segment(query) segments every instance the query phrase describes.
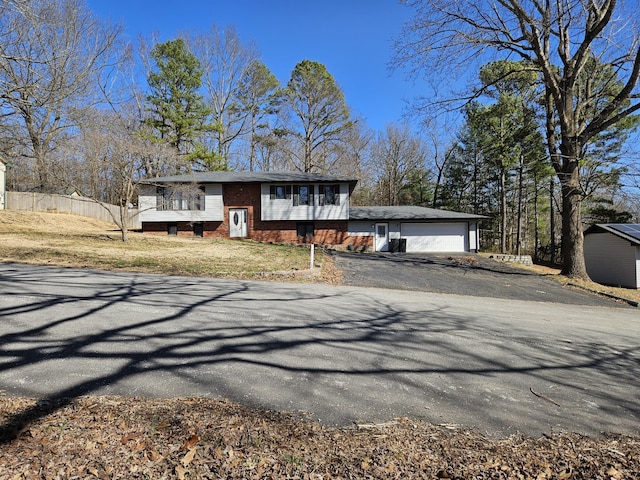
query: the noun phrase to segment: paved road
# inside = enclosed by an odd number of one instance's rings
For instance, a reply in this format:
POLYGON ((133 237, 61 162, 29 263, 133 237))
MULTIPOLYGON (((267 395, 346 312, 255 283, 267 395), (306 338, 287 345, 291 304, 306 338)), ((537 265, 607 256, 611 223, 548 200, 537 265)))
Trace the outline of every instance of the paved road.
POLYGON ((253 406, 307 413, 325 425, 346 425, 354 421, 377 422, 404 415, 437 423, 463 424, 491 436, 503 436, 519 431, 536 437, 545 432, 566 430, 592 434, 604 431, 640 434, 640 335, 638 310, 629 308, 583 306, 366 288, 214 280, 0 264, 0 390, 9 395, 58 396, 105 394, 226 397, 253 406))

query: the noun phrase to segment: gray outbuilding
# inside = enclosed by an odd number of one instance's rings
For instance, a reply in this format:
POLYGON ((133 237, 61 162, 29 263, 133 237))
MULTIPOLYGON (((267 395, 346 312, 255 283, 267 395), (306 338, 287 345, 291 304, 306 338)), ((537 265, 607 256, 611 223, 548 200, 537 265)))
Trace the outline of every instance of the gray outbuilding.
POLYGON ((597 224, 592 226, 585 231, 584 252, 587 271, 592 280, 600 284, 640 289, 640 224, 597 224))

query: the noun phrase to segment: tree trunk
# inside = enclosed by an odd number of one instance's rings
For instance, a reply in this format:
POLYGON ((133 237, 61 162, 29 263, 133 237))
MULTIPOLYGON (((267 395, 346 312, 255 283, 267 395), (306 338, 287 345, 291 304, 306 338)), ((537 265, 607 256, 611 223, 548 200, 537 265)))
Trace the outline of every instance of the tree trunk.
POLYGON ((554 201, 555 187, 553 178, 551 178, 549 188, 549 200, 550 222, 550 260, 551 264, 555 265, 558 263, 557 260, 556 229, 554 201))
POLYGON ((578 158, 577 153, 579 149, 563 142, 561 150, 565 160, 563 172, 557 172, 561 183, 562 199, 562 247, 563 267, 561 273, 571 278, 583 279, 588 280, 583 248, 584 242, 583 230, 581 218, 581 203, 582 199, 579 178, 578 158))
POLYGON ((128 224, 129 216, 128 205, 124 205, 120 205, 119 208, 120 225, 119 225, 121 232, 121 238, 122 242, 128 242, 128 224))
POLYGON ((506 213, 507 209, 506 188, 506 175, 504 165, 500 169, 500 201, 501 223, 501 230, 500 249, 502 254, 507 253, 507 222, 506 213))
POLYGON ((517 221, 516 244, 516 253, 519 257, 521 254, 522 235, 523 211, 523 178, 524 160, 521 153, 520 163, 518 171, 518 202, 517 221))

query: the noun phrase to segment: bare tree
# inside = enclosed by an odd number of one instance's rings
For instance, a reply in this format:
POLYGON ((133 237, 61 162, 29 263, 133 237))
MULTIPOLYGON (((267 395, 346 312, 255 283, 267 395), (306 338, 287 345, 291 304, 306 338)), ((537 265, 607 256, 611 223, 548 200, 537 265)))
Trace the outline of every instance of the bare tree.
POLYGON ((426 153, 421 140, 410 131, 407 125, 402 125, 388 125, 384 132, 379 133, 371 146, 371 163, 376 172, 378 187, 382 194, 382 203, 388 205, 400 205, 400 194, 410 174, 425 165, 426 153))
POLYGON ((345 100, 344 94, 333 77, 321 63, 304 59, 296 65, 284 93, 285 103, 291 114, 291 128, 288 133, 294 139, 298 148, 291 150, 292 154, 297 157, 296 168, 305 172, 326 172, 336 143, 342 141, 344 137, 353 126, 353 122, 350 118, 350 112, 345 100))
POLYGON ((258 59, 257 48, 252 44, 244 44, 233 27, 228 27, 223 30, 219 29, 215 24, 209 30, 201 33, 188 34, 184 37, 191 51, 199 60, 204 74, 203 79, 205 98, 212 113, 212 122, 216 127, 212 133, 213 145, 208 146, 228 163, 231 159, 234 143, 248 131, 247 119, 249 111, 243 109, 237 97, 239 86, 251 64, 258 59))
POLYGON ((140 112, 129 106, 125 106, 119 111, 94 110, 86 114, 79 131, 70 148, 72 161, 66 163, 66 167, 82 173, 74 176, 67 172, 57 172, 65 176, 67 184, 73 185, 74 189, 86 197, 105 207, 120 230, 123 242, 127 240, 129 225, 131 221, 130 208, 137 203, 138 190, 141 182, 149 182, 148 172, 152 171, 158 174, 169 174, 189 165, 189 160, 177 154, 174 148, 165 143, 152 140, 150 135, 141 134, 140 112), (109 205, 116 205, 118 209, 115 213, 109 205))
POLYGON ((640 109, 638 82, 640 74, 640 37, 637 22, 640 17, 638 2, 619 2, 615 0, 552 1, 546 0, 489 0, 482 2, 467 0, 406 0, 407 4, 415 9, 416 15, 398 40, 394 64, 409 67, 414 73, 425 72, 430 78, 451 79, 455 68, 471 68, 487 60, 487 54, 527 60, 539 72, 543 83, 547 123, 547 148, 562 191, 562 233, 563 273, 573 278, 587 278, 583 252, 580 175, 581 155, 587 142, 640 109), (591 98, 579 94, 580 77, 591 58, 604 66, 610 66, 611 82, 621 81, 622 87, 613 95, 603 96, 600 90, 593 91, 591 98), (591 110, 587 118, 584 110, 591 110))
POLYGON ((34 160, 40 186, 45 191, 53 188, 48 160, 51 153, 75 124, 74 117, 78 109, 94 98, 92 94, 99 91, 99 83, 109 68, 118 62, 114 49, 121 31, 120 27, 102 23, 93 16, 82 0, 36 0, 20 2, 16 0, 0 11, 0 31, 2 35, 0 46, 0 100, 5 122, 12 123, 20 127, 24 155, 34 160))

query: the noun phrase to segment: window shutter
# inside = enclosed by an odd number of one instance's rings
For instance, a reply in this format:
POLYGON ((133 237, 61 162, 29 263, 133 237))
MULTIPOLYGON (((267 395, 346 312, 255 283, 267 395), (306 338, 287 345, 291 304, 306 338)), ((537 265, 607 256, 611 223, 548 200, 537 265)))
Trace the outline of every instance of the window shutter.
POLYGON ((335 189, 334 192, 335 205, 340 205, 340 187, 339 185, 335 185, 334 188, 335 189))
POLYGON ((309 193, 309 205, 313 205, 315 204, 314 199, 315 195, 314 194, 314 185, 309 185, 308 189, 309 193))
POLYGON ((156 209, 160 211, 165 209, 164 202, 164 188, 162 187, 157 187, 156 190, 156 209))
POLYGON ((285 194, 287 199, 291 199, 292 197, 292 189, 291 185, 286 185, 285 190, 285 194))
POLYGON ((275 185, 271 185, 270 188, 270 199, 273 200, 275 199, 276 195, 276 190, 275 185))

